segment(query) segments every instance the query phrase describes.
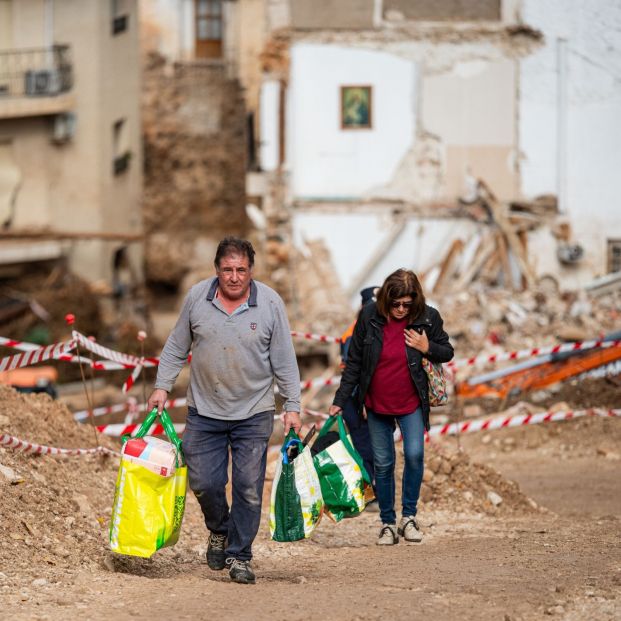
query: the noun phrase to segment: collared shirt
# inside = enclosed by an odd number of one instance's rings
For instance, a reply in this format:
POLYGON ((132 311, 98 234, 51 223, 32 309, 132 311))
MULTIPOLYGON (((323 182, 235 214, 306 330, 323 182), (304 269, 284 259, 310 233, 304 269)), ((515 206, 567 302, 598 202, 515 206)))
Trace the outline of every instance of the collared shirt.
POLYGON ((219 279, 211 278, 196 284, 187 294, 179 318, 162 351, 155 387, 170 391, 191 349, 190 382, 188 390, 188 404, 196 408, 200 415, 225 420, 243 420, 259 412, 275 409, 273 386, 274 379, 284 400, 285 411, 300 411, 300 378, 284 304, 276 292, 262 283, 251 280, 249 299, 229 314, 216 296, 219 279))

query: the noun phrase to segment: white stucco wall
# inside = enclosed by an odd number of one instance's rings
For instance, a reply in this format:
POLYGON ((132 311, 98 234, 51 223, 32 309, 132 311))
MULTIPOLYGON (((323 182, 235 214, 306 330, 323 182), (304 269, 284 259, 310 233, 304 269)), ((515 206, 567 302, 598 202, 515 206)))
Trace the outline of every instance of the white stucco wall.
POLYGON ((621 85, 621 4, 614 0, 595 0, 587 3, 580 0, 523 0, 523 15, 524 22, 544 33, 546 44, 541 50, 520 62, 519 137, 521 154, 522 192, 526 197, 544 193, 557 193, 557 121, 559 109, 557 99, 557 37, 566 37, 566 73, 567 113, 565 129, 565 165, 566 210, 574 232, 575 239, 585 247, 586 255, 583 267, 572 271, 570 277, 574 282, 582 282, 606 270, 606 240, 621 237, 621 85))
POLYGON ((387 183, 404 155, 412 145, 415 133, 416 69, 414 63, 384 52, 327 45, 297 43, 292 46, 289 95, 286 125, 287 129, 287 163, 292 172, 292 190, 295 197, 359 197, 372 188, 387 183), (340 107, 340 87, 349 85, 372 85, 372 129, 341 130, 340 107))
POLYGON ((368 273, 362 274, 369 261, 386 242, 393 230, 394 220, 391 215, 380 210, 349 212, 321 212, 311 209, 297 209, 293 218, 294 240, 296 246, 302 248, 306 240, 321 239, 329 250, 339 280, 345 290, 354 289, 349 299, 354 309, 360 304, 359 290, 369 286, 379 286, 390 273, 403 266, 418 273, 423 272, 439 261, 453 239, 460 238, 465 241, 476 231, 476 224, 462 219, 424 219, 412 216, 405 223, 401 233, 390 246, 384 249, 383 256, 368 273))

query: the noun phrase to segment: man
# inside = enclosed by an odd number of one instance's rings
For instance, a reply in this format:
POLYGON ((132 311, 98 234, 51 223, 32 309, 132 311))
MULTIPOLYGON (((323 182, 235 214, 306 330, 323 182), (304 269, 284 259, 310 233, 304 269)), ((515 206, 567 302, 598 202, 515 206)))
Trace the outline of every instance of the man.
POLYGON ((187 295, 179 318, 162 351, 154 391, 148 401, 149 410, 156 407, 161 411, 180 371, 192 350, 191 375, 188 393, 188 412, 183 447, 189 474, 189 484, 199 502, 210 534, 206 560, 211 569, 220 570, 228 566, 230 578, 237 583, 255 583, 255 576, 250 566, 252 544, 258 531, 260 520, 268 441, 272 432, 275 407, 273 389, 274 378, 284 401, 284 419, 285 435, 292 427, 297 433, 300 428, 300 379, 284 305, 277 293, 265 285, 251 279, 255 253, 250 242, 229 236, 220 242, 215 257, 216 276, 194 285, 187 295), (228 479, 229 447, 232 455, 232 503, 229 510, 225 489, 228 479))

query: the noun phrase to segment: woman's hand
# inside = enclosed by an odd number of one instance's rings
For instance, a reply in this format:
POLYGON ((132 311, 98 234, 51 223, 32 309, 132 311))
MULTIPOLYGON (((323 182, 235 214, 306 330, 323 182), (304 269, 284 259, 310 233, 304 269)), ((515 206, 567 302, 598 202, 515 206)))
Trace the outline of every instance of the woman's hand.
POLYGON ((342 411, 342 408, 339 406, 335 405, 331 405, 328 412, 330 416, 334 416, 338 414, 342 411))
POLYGON ((405 335, 405 339, 406 345, 415 349, 426 355, 429 350, 429 342, 426 334, 424 330, 423 330, 421 335, 413 329, 404 330, 405 335))

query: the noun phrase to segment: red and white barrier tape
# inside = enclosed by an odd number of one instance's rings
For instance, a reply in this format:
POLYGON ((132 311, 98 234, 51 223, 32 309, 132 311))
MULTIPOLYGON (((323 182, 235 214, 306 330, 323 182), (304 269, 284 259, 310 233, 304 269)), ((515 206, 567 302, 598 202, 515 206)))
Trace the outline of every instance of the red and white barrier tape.
POLYGON ((300 386, 301 390, 307 390, 314 387, 323 386, 334 386, 339 385, 341 380, 341 376, 335 376, 326 379, 322 378, 318 378, 302 382, 301 382, 300 386))
POLYGON ((133 386, 141 372, 143 368, 144 364, 144 360, 143 357, 139 363, 135 368, 131 374, 123 384, 122 389, 123 394, 126 394, 133 386))
MULTIPOLYGON (((621 409, 590 408, 585 410, 553 411, 542 412, 534 414, 525 414, 510 416, 505 416, 432 426, 426 436, 427 443, 433 437, 445 436, 484 431, 550 422, 554 422, 573 419, 588 416, 613 417, 621 417, 621 409)), ((98 431, 110 436, 118 436, 135 433, 139 428, 141 424, 111 424, 97 427, 98 431)), ((330 417, 326 413, 305 409, 305 413, 325 420, 330 417)), ((155 425, 149 433, 156 435, 163 433, 163 428, 159 425, 155 425)), ((176 431, 181 434, 185 429, 185 423, 175 424, 176 431)), ((400 434, 398 428, 395 433, 395 440, 400 440, 400 434)), ((275 420, 279 420, 280 416, 274 416, 275 420)))
MULTIPOLYGON (((118 362, 110 360, 102 360, 94 361, 83 356, 72 355, 70 356, 66 354, 59 358, 64 361, 75 363, 81 363, 90 366, 96 370, 122 370, 135 368, 136 364, 127 362, 118 362)), ((41 349, 39 345, 7 338, 5 337, 0 337, 0 346, 16 349, 20 351, 29 352, 41 349)), ((153 367, 159 365, 159 358, 155 357, 145 357, 144 362, 144 366, 153 367)), ((92 342, 87 339, 90 344, 92 342)))
POLYGON ((621 409, 590 408, 585 410, 553 411, 541 412, 533 414, 523 414, 511 416, 500 416, 484 420, 480 419, 469 421, 432 426, 429 432, 430 437, 468 433, 503 428, 530 425, 546 422, 553 422, 572 419, 587 416, 616 417, 621 417, 621 409))
POLYGON ((470 366, 485 363, 493 363, 514 360, 518 360, 531 357, 537 357, 542 355, 580 351, 597 348, 603 348, 616 347, 621 345, 621 340, 608 341, 598 340, 587 341, 559 344, 559 345, 504 352, 489 355, 485 354, 469 358, 458 359, 447 363, 447 367, 453 367, 470 366))
POLYGON ((33 365, 52 358, 63 359, 71 350, 75 348, 75 341, 70 341, 65 343, 59 343, 27 351, 0 359, 0 371, 12 370, 23 367, 33 365))
POLYGON ((335 343, 341 343, 342 341, 340 337, 336 337, 317 334, 309 333, 305 333, 297 331, 291 331, 291 336, 301 338, 308 340, 313 340, 322 342, 335 343))
POLYGON ((84 449, 80 448, 74 449, 70 449, 51 447, 34 443, 28 442, 7 434, 0 434, 0 445, 22 452, 32 454, 42 454, 58 456, 74 456, 90 454, 100 454, 102 453, 114 455, 119 455, 119 453, 106 447, 100 446, 93 448, 84 449))
POLYGON ((128 364, 135 366, 139 364, 139 358, 107 348, 90 339, 79 332, 75 330, 72 333, 73 338, 83 347, 89 351, 96 354, 104 359, 124 364, 128 364))
POLYGON ((0 345, 6 347, 15 349, 23 351, 30 351, 35 350, 40 348, 40 345, 15 340, 4 337, 0 337, 0 345))
MULTIPOLYGON (((106 406, 94 408, 92 413, 94 417, 110 414, 124 412, 130 409, 128 403, 123 403, 110 406, 106 406)), ((178 398, 176 399, 168 400, 166 403, 166 409, 170 409, 187 406, 187 398, 178 398)), ((74 420, 83 421, 89 418, 90 414, 88 410, 84 410, 73 413, 74 420)), ((134 406, 135 411, 142 412, 146 410, 146 404, 141 403, 134 406)))
MULTIPOLYGON (((499 416, 491 418, 466 421, 441 425, 433 425, 426 435, 427 442, 432 437, 470 433, 481 431, 537 424, 545 422, 554 422, 588 416, 613 417, 621 417, 621 409, 590 408, 583 410, 555 411, 540 412, 533 414, 523 414, 508 416, 499 416)), ((329 418, 329 414, 305 408, 304 413, 325 419, 329 418)), ((398 428, 395 433, 397 439, 401 437, 398 428)))
MULTIPOLYGON (((582 351, 590 349, 616 347, 621 346, 621 340, 605 341, 600 339, 519 350, 498 352, 494 354, 482 354, 472 357, 453 360, 445 365, 446 369, 517 360, 551 354, 582 351)), ((130 385, 127 390, 134 384, 140 372, 136 369, 139 365, 143 368, 159 366, 159 357, 147 357, 143 359, 104 347, 89 339, 78 331, 73 331, 74 338, 86 349, 105 359, 100 361, 94 361, 84 357, 64 355, 57 358, 72 362, 81 362, 90 366, 95 370, 114 370, 131 369, 135 370, 125 383, 130 385)), ((0 337, 0 345, 17 349, 26 352, 31 352, 43 349, 34 344, 0 337)), ((337 337, 292 331, 290 335, 319 341, 339 343, 341 339, 337 337)), ((305 389, 318 384, 306 382, 301 385, 305 389)), ((333 384, 329 379, 327 385, 333 384)))
MULTIPOLYGON (((134 424, 118 424, 102 425, 97 427, 97 430, 105 435, 117 437, 125 435, 133 435, 138 431, 141 426, 141 422, 134 424)), ((154 424, 147 433, 150 435, 162 435, 165 433, 162 425, 158 424, 154 424)), ((176 432, 180 434, 185 430, 185 424, 181 423, 175 423, 174 426, 176 432)))

